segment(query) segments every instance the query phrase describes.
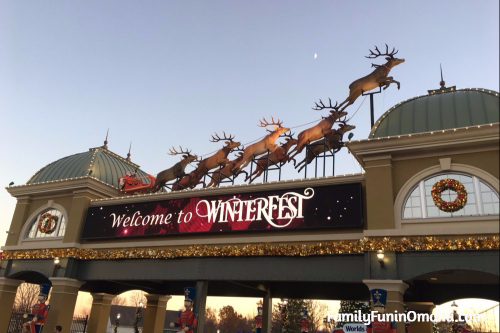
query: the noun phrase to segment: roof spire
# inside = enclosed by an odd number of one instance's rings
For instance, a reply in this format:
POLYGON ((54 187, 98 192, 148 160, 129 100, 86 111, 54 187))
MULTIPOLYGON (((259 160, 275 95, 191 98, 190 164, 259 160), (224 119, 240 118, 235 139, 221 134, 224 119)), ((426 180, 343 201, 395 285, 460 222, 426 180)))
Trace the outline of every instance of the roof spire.
POLYGON ((131 153, 130 154, 131 150, 131 146, 132 142, 131 141, 129 148, 129 152, 128 152, 126 160, 130 162, 131 161, 131 157, 130 159, 131 153))
POLYGON ((429 95, 431 95, 443 93, 456 91, 456 86, 454 86, 446 88, 445 83, 443 76, 442 66, 440 63, 440 72, 441 76, 440 87, 441 88, 437 89, 428 90, 429 95))
POLYGON ((108 149, 107 143, 108 145, 108 140, 109 128, 108 128, 105 141, 104 142, 103 148, 106 149, 108 149))
POLYGON ((442 67, 440 63, 441 78, 441 82, 440 83, 441 89, 445 89, 446 88, 445 86, 445 82, 443 78, 443 76, 442 67))

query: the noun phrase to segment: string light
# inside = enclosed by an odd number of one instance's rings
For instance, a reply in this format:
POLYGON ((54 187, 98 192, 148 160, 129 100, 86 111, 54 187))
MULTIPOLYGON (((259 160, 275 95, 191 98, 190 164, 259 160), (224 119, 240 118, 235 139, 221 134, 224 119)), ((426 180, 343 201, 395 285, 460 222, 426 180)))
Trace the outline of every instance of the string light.
MULTIPOLYGON (((392 111, 396 108, 403 104, 420 98, 424 98, 436 96, 435 94, 430 94, 432 95, 421 95, 423 96, 418 95, 414 97, 408 99, 395 105, 388 110, 382 115, 382 119, 383 119, 392 111)), ((465 88, 454 90, 450 92, 445 92, 448 93, 458 93, 466 91, 479 91, 479 89, 481 89, 481 91, 495 96, 498 97, 499 95, 498 93, 490 90, 486 91, 484 88, 474 88, 468 87, 470 88, 465 88)), ((375 137, 375 134, 377 127, 374 127, 369 135, 369 137, 375 137)), ((380 122, 380 118, 377 122, 378 123, 380 122)))
POLYGON ((138 258, 157 259, 168 259, 188 257, 241 257, 264 256, 309 256, 347 254, 360 254, 371 251, 382 249, 386 252, 391 251, 395 252, 418 251, 422 252, 429 251, 472 250, 500 249, 499 236, 492 237, 471 237, 459 239, 453 238, 421 237, 410 238, 406 237, 401 238, 379 237, 367 237, 357 240, 344 240, 332 242, 328 242, 301 244, 259 244, 212 246, 204 245, 193 245, 186 248, 144 248, 110 249, 105 250, 74 248, 25 250, 16 251, 6 250, 3 253, 5 259, 37 259, 72 258, 84 260, 138 258))

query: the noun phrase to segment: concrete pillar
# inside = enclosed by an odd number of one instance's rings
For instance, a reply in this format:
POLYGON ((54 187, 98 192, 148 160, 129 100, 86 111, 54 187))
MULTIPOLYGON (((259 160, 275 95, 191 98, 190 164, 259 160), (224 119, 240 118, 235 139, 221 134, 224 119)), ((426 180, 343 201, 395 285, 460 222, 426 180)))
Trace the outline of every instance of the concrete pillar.
POLYGON ((364 158, 365 163, 366 195, 366 211, 368 212, 366 224, 368 229, 393 229, 395 226, 394 214, 391 214, 394 210, 393 176, 392 175, 392 162, 390 153, 385 155, 377 156, 368 158, 364 158))
POLYGON ((51 331, 57 325, 63 326, 63 331, 69 331, 72 321, 79 289, 85 282, 69 278, 53 277, 48 279, 52 282, 52 286, 51 293, 49 302, 50 308, 48 315, 45 322, 44 331, 51 331))
MULTIPOLYGON (((435 306, 435 304, 431 302, 407 302, 406 305, 409 311, 413 311, 417 313, 426 314, 431 315, 435 306)), ((416 321, 411 323, 411 331, 421 333, 433 333, 433 324, 430 320, 427 322, 418 322, 416 321)))
MULTIPOLYGON (((142 331, 152 333, 163 333, 167 303, 171 296, 154 295, 148 294, 145 296, 147 300, 146 308, 144 314, 143 327, 142 331)), ((90 328, 88 332, 92 332, 90 328)))
MULTIPOLYGON (((378 288, 383 289, 387 291, 387 301, 385 313, 404 313, 405 311, 405 305, 403 300, 403 296, 405 291, 409 286, 401 280, 363 280, 363 283, 367 285, 370 290, 378 288)), ((405 333, 405 322, 397 322, 397 333, 405 333)))
POLYGON ((205 319, 205 314, 206 302, 208 291, 208 281, 197 281, 195 302, 193 311, 198 314, 198 321, 197 328, 193 332, 203 332, 205 319))
POLYGON ((11 315, 18 286, 24 281, 0 277, 0 313, 3 315, 0 315, 0 332, 7 332, 9 325, 11 315))
POLYGON ((88 328, 88 332, 102 333, 106 333, 112 300, 117 296, 103 293, 92 293, 93 298, 91 312, 89 317, 88 328))
POLYGON ((72 243, 79 242, 81 233, 83 226, 85 216, 90 202, 94 197, 91 195, 90 190, 79 190, 74 192, 74 194, 72 202, 70 211, 68 213, 68 220, 66 225, 66 229, 63 242, 66 243, 72 243))
POLYGON ((272 300, 271 293, 270 289, 266 289, 267 293, 264 297, 263 304, 263 311, 262 332, 265 333, 271 333, 272 323, 272 300))
POLYGON ((7 246, 17 245, 18 241, 21 236, 21 232, 24 225, 29 216, 30 207, 31 203, 31 199, 30 196, 17 197, 17 202, 12 219, 9 231, 5 244, 7 246))

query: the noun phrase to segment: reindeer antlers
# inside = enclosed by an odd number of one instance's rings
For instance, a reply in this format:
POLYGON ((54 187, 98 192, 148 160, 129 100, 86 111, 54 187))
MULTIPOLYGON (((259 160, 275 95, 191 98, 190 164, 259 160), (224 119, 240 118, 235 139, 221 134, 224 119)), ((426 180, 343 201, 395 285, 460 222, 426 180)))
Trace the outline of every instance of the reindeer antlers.
POLYGON ((277 121, 277 123, 271 115, 272 122, 271 123, 267 122, 267 121, 263 116, 263 122, 262 120, 258 120, 260 121, 260 125, 257 126, 261 127, 266 127, 272 125, 276 125, 280 127, 283 122, 282 120, 281 122, 279 118, 277 121))
POLYGON ((286 137, 292 139, 295 134, 296 133, 291 133, 291 131, 289 131, 285 133, 279 136, 282 137, 286 137))
POLYGON ((171 151, 167 154, 171 155, 186 154, 189 156, 190 156, 191 150, 188 150, 184 151, 184 149, 180 146, 179 146, 181 151, 179 152, 178 153, 174 147, 168 150, 171 151))
POLYGON ((320 98, 319 103, 315 103, 316 107, 311 108, 314 110, 316 110, 331 109, 338 110, 338 103, 337 101, 334 107, 332 104, 332 102, 330 98, 329 99, 329 104, 328 106, 324 105, 324 104, 320 98))
POLYGON ((223 130, 224 138, 220 138, 216 132, 215 134, 215 138, 212 134, 212 139, 214 139, 209 141, 211 142, 218 142, 223 140, 227 140, 232 142, 232 141, 235 137, 230 134, 228 138, 226 134, 223 130))
POLYGON ((370 51, 370 55, 364 57, 372 59, 379 57, 380 56, 388 56, 392 58, 394 58, 394 55, 398 53, 399 52, 394 50, 396 49, 394 47, 390 54, 389 52, 387 43, 386 46, 386 51, 385 53, 381 53, 378 49, 376 45, 375 48, 376 52, 377 50, 377 54, 375 53, 371 50, 368 51, 370 51))

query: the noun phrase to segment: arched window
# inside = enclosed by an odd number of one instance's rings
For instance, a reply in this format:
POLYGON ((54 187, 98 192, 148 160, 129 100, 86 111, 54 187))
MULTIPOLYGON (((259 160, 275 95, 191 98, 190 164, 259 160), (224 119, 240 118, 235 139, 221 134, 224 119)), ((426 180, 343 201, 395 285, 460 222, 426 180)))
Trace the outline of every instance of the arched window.
POLYGON ((31 226, 27 233, 26 238, 30 239, 37 238, 41 238, 60 237, 64 236, 66 225, 66 221, 64 216, 59 210, 55 209, 50 209, 42 212, 37 215, 35 219, 31 221, 31 226), (42 228, 39 228, 39 222, 41 222, 42 228), (41 232, 44 230, 44 226, 47 230, 46 232, 41 232))
MULTIPOLYGON (((434 218, 473 216, 499 215, 499 194, 485 182, 475 176, 458 173, 440 173, 419 182, 410 192, 405 201, 404 207, 402 214, 402 219, 434 218), (431 194, 432 186, 438 181, 445 178, 449 178, 457 180, 463 184, 467 192, 467 203, 463 208, 455 212, 451 213, 440 210, 434 203, 431 194)), ((446 201, 454 201, 456 197, 456 193, 450 190, 442 191, 442 199, 446 201)))

